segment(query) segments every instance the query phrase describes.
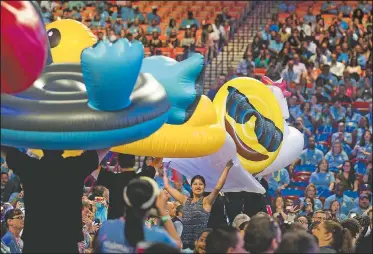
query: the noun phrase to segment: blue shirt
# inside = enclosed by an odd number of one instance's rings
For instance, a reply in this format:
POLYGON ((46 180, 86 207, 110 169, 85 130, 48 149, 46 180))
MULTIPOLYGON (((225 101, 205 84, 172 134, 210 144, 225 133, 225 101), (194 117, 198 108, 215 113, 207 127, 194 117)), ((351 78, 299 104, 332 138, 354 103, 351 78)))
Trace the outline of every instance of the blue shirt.
POLYGON ((340 204, 341 208, 340 208, 341 213, 345 215, 348 215, 350 211, 353 207, 353 200, 349 197, 345 195, 344 194, 342 198, 337 198, 335 194, 326 199, 324 205, 324 209, 329 209, 332 202, 332 201, 337 200, 340 204))
POLYGON ((338 9, 328 10, 329 7, 334 6, 335 6, 335 4, 331 2, 326 2, 322 5, 321 9, 322 11, 326 11, 329 14, 338 14, 338 9))
POLYGON ((161 34, 161 30, 159 26, 154 26, 156 27, 150 26, 148 26, 146 30, 147 35, 148 34, 152 34, 155 29, 158 33, 159 34, 161 34))
POLYGON ((321 173, 313 172, 310 177, 310 178, 309 182, 315 184, 315 185, 317 189, 321 188, 325 189, 329 189, 331 183, 335 182, 335 178, 333 173, 329 172, 325 173, 321 173))
POLYGON ((293 105, 295 106, 291 106, 289 109, 289 111, 290 115, 294 118, 294 120, 302 115, 302 112, 299 105, 293 105))
POLYGON ((272 24, 270 27, 270 31, 274 31, 279 32, 279 25, 277 24, 272 24))
POLYGON ((342 54, 341 52, 337 58, 337 61, 340 62, 345 62, 343 63, 348 64, 349 60, 348 62, 349 58, 348 60, 348 53, 346 53, 342 52, 342 54))
POLYGON ((363 55, 359 55, 357 59, 358 66, 359 64, 363 70, 364 68, 365 70, 366 66, 367 60, 365 56, 363 55))
MULTIPOLYGON (((315 211, 320 210, 323 208, 322 201, 321 203, 320 199, 316 198, 312 199, 314 200, 314 209, 315 211)), ((300 197, 299 199, 301 202, 302 205, 304 202, 305 197, 300 197)))
POLYGON ((328 161, 330 169, 331 168, 336 168, 341 165, 342 165, 344 161, 348 160, 348 158, 347 154, 343 151, 339 154, 337 155, 333 155, 331 151, 330 151, 325 155, 325 159, 328 161))
POLYGON ((306 14, 303 18, 304 19, 304 23, 308 24, 309 23, 316 23, 316 16, 312 15, 310 15, 306 14))
POLYGON ((129 18, 127 19, 131 22, 134 22, 137 18, 141 24, 144 20, 145 22, 145 18, 144 16, 141 12, 137 12, 133 11, 133 12, 129 14, 129 18))
MULTIPOLYGON (((279 52, 281 51, 283 47, 283 43, 279 42, 279 43, 274 40, 271 40, 268 48, 271 49, 275 50, 275 51, 279 52)), ((271 54, 273 54, 272 51, 271 54)))
POLYGON ((9 231, 8 231, 1 239, 6 246, 10 248, 11 253, 22 253, 23 243, 24 242, 20 239, 19 238, 19 242, 21 246, 19 246, 16 239, 13 234, 9 231))
POLYGON ((152 12, 148 13, 147 14, 147 18, 148 24, 152 24, 151 23, 154 18, 156 20, 156 24, 159 25, 161 20, 161 19, 157 14, 153 14, 152 12))
POLYGON ((338 121, 343 120, 346 115, 346 110, 342 105, 338 110, 333 104, 330 108, 330 110, 331 114, 335 121, 338 121))
POLYGON ((352 7, 348 5, 343 5, 338 8, 340 13, 341 11, 343 14, 344 15, 349 16, 352 10, 352 7))
POLYGON ((364 12, 362 13, 367 14, 371 12, 372 8, 372 4, 366 3, 368 4, 360 4, 356 7, 359 8, 364 12))
POLYGON ((274 190, 272 191, 277 191, 281 185, 288 184, 290 183, 290 180, 288 171, 284 168, 272 173, 269 178, 268 185, 269 183, 269 189, 274 190))
POLYGON ((200 24, 197 19, 193 18, 194 19, 189 19, 187 18, 183 20, 180 26, 180 28, 186 28, 188 26, 192 26, 194 24, 198 27, 196 28, 200 28, 200 24))
MULTIPOLYGON (((354 208, 360 207, 359 206, 359 197, 357 197, 356 199, 355 197, 354 204, 354 208)), ((370 205, 371 207, 373 203, 371 202, 373 201, 371 198, 370 205)))
MULTIPOLYGON (((122 219, 109 220, 102 224, 97 237, 99 241, 99 247, 102 253, 136 253, 136 247, 130 246, 124 235, 125 221, 121 218, 122 219)), ((146 242, 155 243, 157 242, 166 244, 176 248, 177 246, 176 242, 172 239, 164 229, 160 227, 156 227, 148 228, 144 226, 144 239, 146 242)))
POLYGON ((261 31, 262 39, 265 41, 271 40, 271 34, 266 32, 267 31, 263 30, 261 31))
POLYGON ((121 12, 120 14, 123 21, 127 21, 133 16, 134 10, 131 8, 125 6, 121 8, 121 12))
POLYGON ((127 23, 119 24, 121 23, 117 24, 119 23, 114 23, 112 26, 113 31, 114 29, 115 34, 119 35, 121 30, 124 29, 125 31, 128 27, 127 28, 127 23))
POLYGON ((45 24, 49 24, 52 20, 52 16, 53 17, 51 12, 47 11, 46 12, 42 13, 44 12, 41 13, 43 20, 43 21, 45 24))
POLYGON ((303 165, 318 165, 318 164, 322 159, 324 156, 322 151, 316 148, 314 150, 306 149, 302 152, 299 158, 301 160, 300 164, 303 165))
POLYGON ((364 210, 360 208, 360 206, 356 207, 355 207, 350 210, 350 213, 355 213, 359 215, 363 215, 363 214, 367 209, 364 210))

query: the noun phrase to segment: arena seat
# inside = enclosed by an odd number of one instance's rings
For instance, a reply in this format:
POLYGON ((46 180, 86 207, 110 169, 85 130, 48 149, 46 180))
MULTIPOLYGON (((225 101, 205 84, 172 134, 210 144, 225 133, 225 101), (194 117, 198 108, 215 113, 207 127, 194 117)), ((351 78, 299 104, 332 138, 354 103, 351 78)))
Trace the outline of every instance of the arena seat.
POLYGON ((286 189, 282 189, 280 192, 281 195, 283 196, 287 196, 287 197, 291 196, 296 197, 303 197, 304 195, 304 191, 297 189, 288 188, 286 189))
POLYGON ((294 172, 315 172, 316 168, 316 166, 314 165, 299 165, 295 167, 294 172))
POLYGON ((344 196, 345 195, 353 199, 356 199, 358 196, 358 192, 353 191, 349 190, 345 190, 344 192, 344 196))

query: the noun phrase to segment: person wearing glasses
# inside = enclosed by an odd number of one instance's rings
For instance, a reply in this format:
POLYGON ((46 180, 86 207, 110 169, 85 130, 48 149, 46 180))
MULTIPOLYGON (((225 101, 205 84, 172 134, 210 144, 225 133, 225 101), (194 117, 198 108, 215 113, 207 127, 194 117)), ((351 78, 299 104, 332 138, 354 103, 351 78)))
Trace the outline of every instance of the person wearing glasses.
POLYGON ((20 234, 24 227, 24 216, 21 210, 19 209, 11 209, 6 213, 5 217, 5 221, 8 231, 1 239, 4 244, 9 248, 11 253, 22 253, 23 246, 23 242, 20 234))

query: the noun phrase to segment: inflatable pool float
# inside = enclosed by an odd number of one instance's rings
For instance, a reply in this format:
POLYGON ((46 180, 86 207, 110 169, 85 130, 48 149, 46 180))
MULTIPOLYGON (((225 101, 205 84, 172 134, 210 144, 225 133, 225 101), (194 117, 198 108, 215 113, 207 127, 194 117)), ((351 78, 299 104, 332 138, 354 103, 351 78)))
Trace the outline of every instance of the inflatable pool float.
POLYGON ((167 120, 170 107, 166 92, 161 84, 150 74, 139 74, 144 54, 142 43, 129 43, 127 39, 121 39, 112 44, 101 42, 82 51, 82 64, 53 64, 45 67, 44 71, 40 78, 33 83, 32 87, 24 92, 15 95, 1 94, 1 143, 10 146, 41 149, 73 150, 78 149, 97 149, 125 144, 144 138, 160 128, 167 120))

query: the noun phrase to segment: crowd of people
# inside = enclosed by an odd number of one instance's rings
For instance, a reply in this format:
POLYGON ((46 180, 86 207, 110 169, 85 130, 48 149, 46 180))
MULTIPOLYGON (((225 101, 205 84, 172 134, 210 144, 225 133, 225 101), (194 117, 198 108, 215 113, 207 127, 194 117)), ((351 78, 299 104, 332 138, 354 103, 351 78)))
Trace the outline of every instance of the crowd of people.
MULTIPOLYGON (((280 12, 290 13, 285 22, 279 21, 277 14, 257 33, 236 70, 230 69, 228 75, 222 74, 208 94, 212 100, 217 89, 229 79, 239 76, 255 77, 255 68, 266 68, 266 75, 273 80, 284 78, 292 95, 288 100, 290 116, 288 122, 304 134, 305 147, 299 158, 286 168, 257 179, 267 191, 265 195, 244 192, 228 193, 221 192, 233 162, 228 160, 214 189, 207 194, 205 179, 198 175, 188 180, 162 162, 161 158, 146 156, 137 168, 135 155, 110 153, 108 149, 84 152, 81 156, 64 158, 63 151, 43 151, 44 155, 40 158, 29 151, 1 146, 1 253, 45 252, 88 253, 98 252, 109 253, 289 253, 372 253, 372 247, 372 70, 372 43, 371 4, 361 0, 354 9, 348 2, 336 3, 327 0, 321 7, 322 14, 315 15, 311 5, 304 17, 297 17, 297 3, 286 1, 279 5, 280 12), (355 102, 365 102, 368 108, 364 111, 354 108, 355 102), (336 15, 331 23, 326 25, 323 18, 325 14, 336 15)), ((217 17, 217 23, 210 25, 200 25, 191 12, 178 28, 172 19, 168 31, 157 30, 160 19, 155 9, 145 16, 130 2, 113 13, 111 2, 82 1, 57 2, 41 1, 44 22, 54 22, 53 9, 64 7, 62 18, 71 18, 81 21, 80 11, 87 6, 96 5, 97 13, 88 25, 97 34, 99 40, 113 40, 121 36, 130 39, 147 40, 146 35, 151 33, 152 39, 143 44, 151 46, 157 36, 164 33, 170 38, 160 47, 169 47, 170 41, 178 30, 185 30, 184 39, 191 39, 176 45, 197 45, 203 42, 203 30, 200 43, 193 34, 200 29, 206 29, 208 36, 218 30, 219 38, 211 42, 220 44, 224 39, 224 23, 230 18, 223 13, 217 17), (149 30, 137 29, 142 24, 148 24, 149 30)))
POLYGON ((149 48, 151 55, 162 55, 162 49, 173 49, 180 48, 188 52, 201 51, 208 50, 206 56, 210 58, 217 55, 219 47, 224 44, 228 37, 228 33, 233 20, 231 16, 229 16, 227 7, 222 9, 216 16, 213 23, 203 20, 201 21, 195 18, 192 11, 188 11, 182 21, 178 24, 175 18, 169 17, 167 28, 161 28, 159 23, 164 22, 157 12, 159 7, 154 5, 149 13, 143 12, 135 1, 126 1, 125 5, 119 5, 114 1, 40 1, 42 14, 45 25, 60 19, 74 19, 88 26, 97 37, 98 41, 114 41, 119 38, 126 38, 130 41, 135 40, 141 41, 145 48, 149 48), (85 17, 80 14, 88 7, 95 7, 92 17, 85 17), (61 17, 53 14, 62 9, 61 17))

